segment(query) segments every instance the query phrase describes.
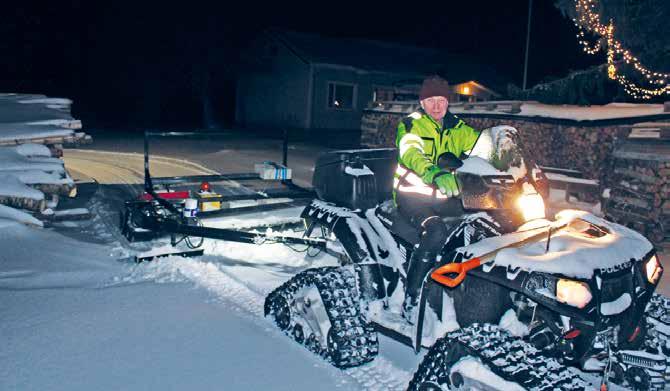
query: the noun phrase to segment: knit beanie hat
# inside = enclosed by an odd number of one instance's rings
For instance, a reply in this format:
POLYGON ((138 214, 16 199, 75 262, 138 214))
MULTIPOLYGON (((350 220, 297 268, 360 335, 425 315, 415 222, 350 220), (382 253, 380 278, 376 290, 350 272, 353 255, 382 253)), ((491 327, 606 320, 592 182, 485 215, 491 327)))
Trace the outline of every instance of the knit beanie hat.
POLYGON ((448 82, 439 76, 435 75, 428 77, 424 80, 420 90, 419 100, 423 100, 427 98, 435 96, 439 96, 448 97, 450 91, 448 82))

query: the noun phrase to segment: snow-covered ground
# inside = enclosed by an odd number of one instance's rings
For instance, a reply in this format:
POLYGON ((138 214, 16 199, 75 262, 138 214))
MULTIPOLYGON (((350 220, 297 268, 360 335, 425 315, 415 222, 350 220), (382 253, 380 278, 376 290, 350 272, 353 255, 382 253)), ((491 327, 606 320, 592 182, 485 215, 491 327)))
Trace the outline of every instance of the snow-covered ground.
MULTIPOLYGON (((99 245, 69 239, 52 230, 32 228, 11 220, 9 215, 0 226, 0 242, 3 248, 0 257, 0 330, 4 343, 0 353, 0 389, 42 390, 139 389, 215 389, 238 390, 263 389, 291 390, 364 389, 404 389, 420 358, 408 348, 386 339, 381 340, 383 355, 371 365, 345 371, 338 370, 288 339, 262 313, 265 294, 305 267, 335 264, 335 259, 323 253, 313 257, 276 244, 259 246, 211 241, 205 243, 206 256, 194 259, 172 257, 148 264, 135 265, 116 261, 130 254, 128 249, 115 242, 99 245)), ((245 217, 244 223, 292 220, 298 215, 296 208, 245 217)), ((230 226, 231 220, 208 222, 211 226, 230 226)))

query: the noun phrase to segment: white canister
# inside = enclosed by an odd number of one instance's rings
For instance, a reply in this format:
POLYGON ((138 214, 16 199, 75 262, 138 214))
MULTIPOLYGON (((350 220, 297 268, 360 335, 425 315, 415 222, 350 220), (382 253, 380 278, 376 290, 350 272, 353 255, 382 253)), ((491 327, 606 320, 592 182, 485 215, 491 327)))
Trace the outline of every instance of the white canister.
POLYGON ((185 199, 185 203, 183 213, 185 218, 186 217, 196 217, 198 210, 198 202, 197 200, 192 198, 187 198, 189 199, 185 199))

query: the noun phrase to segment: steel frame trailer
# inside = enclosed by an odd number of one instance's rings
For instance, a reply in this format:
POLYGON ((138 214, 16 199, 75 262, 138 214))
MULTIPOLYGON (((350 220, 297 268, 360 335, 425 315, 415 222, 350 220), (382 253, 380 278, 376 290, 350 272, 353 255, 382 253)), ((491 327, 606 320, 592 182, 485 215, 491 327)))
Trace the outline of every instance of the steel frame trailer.
MULTIPOLYGON (((161 236, 170 235, 173 246, 185 240, 189 248, 198 248, 202 243, 202 238, 257 244, 268 242, 305 245, 326 251, 326 240, 313 238, 285 236, 231 229, 204 227, 199 217, 187 211, 182 203, 167 199, 155 190, 154 183, 167 184, 191 183, 202 181, 230 180, 239 181, 260 179, 257 173, 246 173, 234 174, 151 178, 150 168, 149 137, 174 137, 216 135, 221 133, 165 132, 145 132, 144 141, 144 191, 150 199, 130 200, 125 202, 124 209, 121 213, 120 226, 122 234, 130 241, 138 241, 151 240, 161 236)), ((289 178, 281 181, 289 190, 257 192, 247 195, 224 196, 222 201, 256 200, 277 198, 308 199, 314 198, 314 192, 295 185, 289 178)), ((287 138, 285 132, 283 164, 287 159, 287 138)), ((263 205, 244 209, 262 209, 263 205)))

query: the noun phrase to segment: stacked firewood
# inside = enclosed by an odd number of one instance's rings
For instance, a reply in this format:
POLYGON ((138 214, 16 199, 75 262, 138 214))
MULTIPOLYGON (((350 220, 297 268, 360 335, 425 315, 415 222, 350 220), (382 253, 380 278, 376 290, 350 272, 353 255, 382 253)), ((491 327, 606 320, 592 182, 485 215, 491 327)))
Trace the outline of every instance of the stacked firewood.
POLYGON ((666 140, 665 133, 670 125, 663 131, 663 124, 655 124, 658 131, 645 134, 634 127, 630 138, 613 153, 612 169, 607 177, 607 186, 610 190, 603 209, 608 218, 637 230, 646 236, 656 244, 670 240, 670 136, 666 140))
MULTIPOLYGON (((511 116, 503 119, 477 116, 469 116, 466 112, 457 116, 476 129, 483 129, 500 125, 509 125, 518 129, 525 150, 539 165, 577 170, 583 173, 586 178, 602 181, 604 174, 602 167, 608 163, 617 141, 627 136, 631 126, 609 125, 585 126, 558 124, 551 121, 530 120, 511 116)), ((365 111, 361 121, 361 144, 368 147, 390 147, 395 145, 398 122, 406 115, 416 108, 415 104, 400 102, 394 102, 376 107, 365 111)))

